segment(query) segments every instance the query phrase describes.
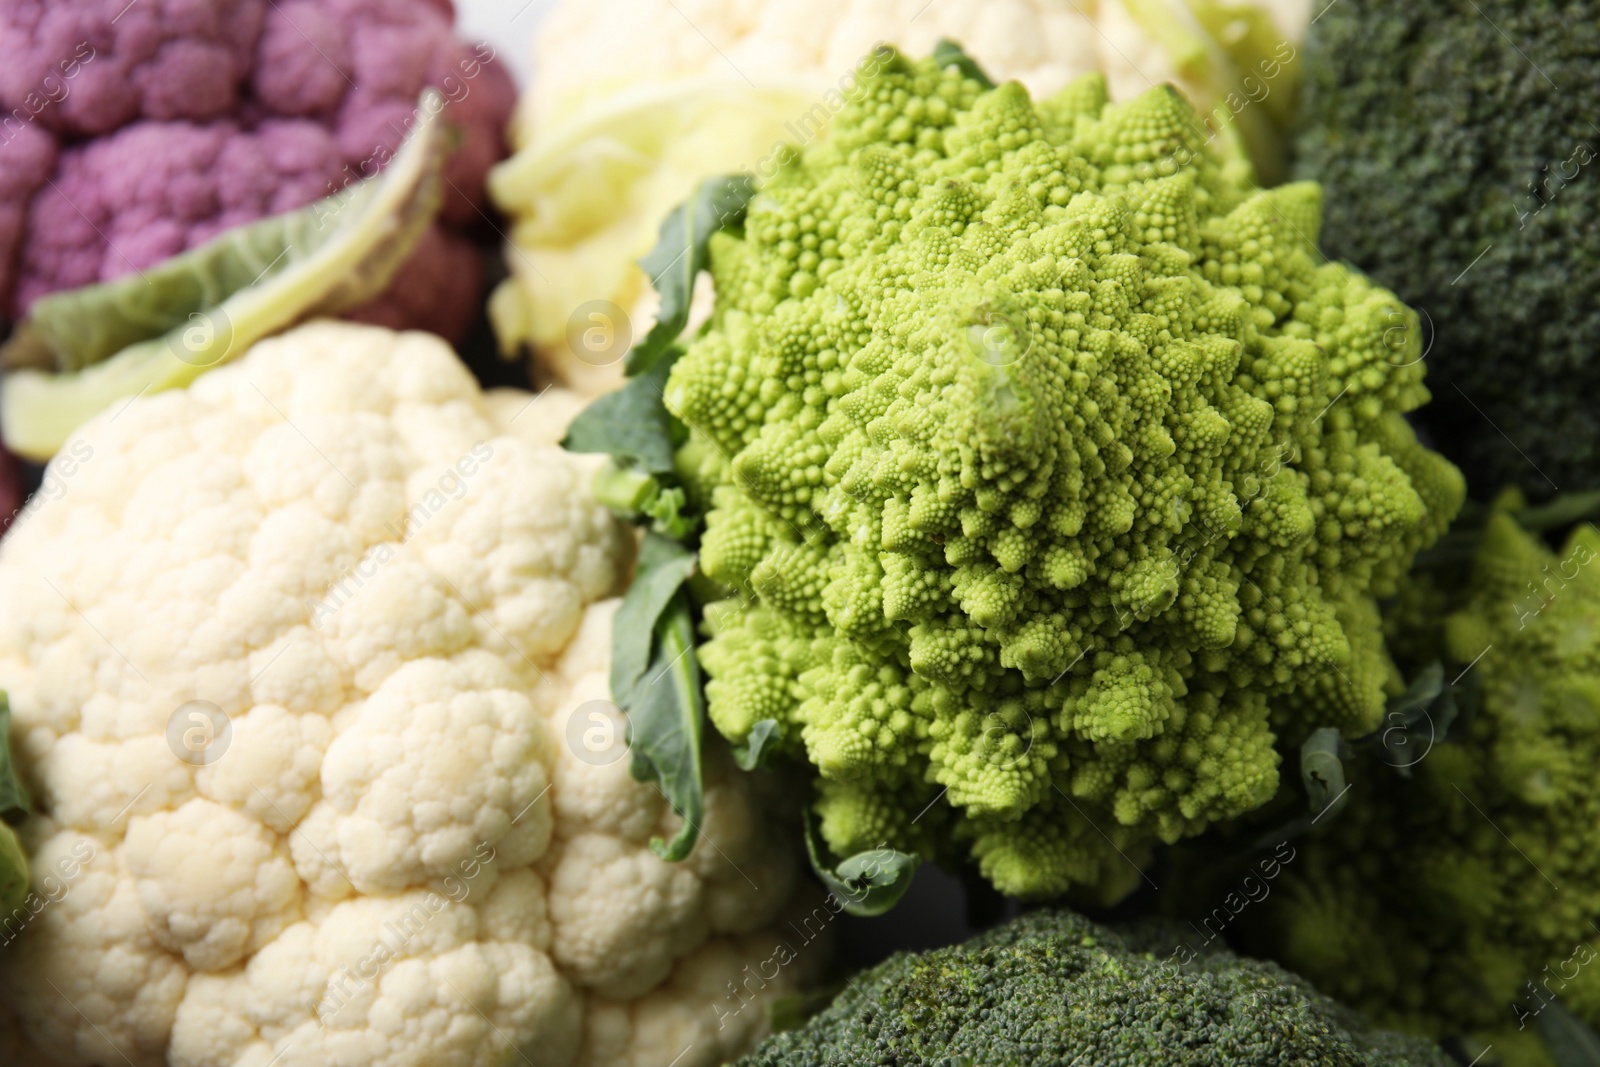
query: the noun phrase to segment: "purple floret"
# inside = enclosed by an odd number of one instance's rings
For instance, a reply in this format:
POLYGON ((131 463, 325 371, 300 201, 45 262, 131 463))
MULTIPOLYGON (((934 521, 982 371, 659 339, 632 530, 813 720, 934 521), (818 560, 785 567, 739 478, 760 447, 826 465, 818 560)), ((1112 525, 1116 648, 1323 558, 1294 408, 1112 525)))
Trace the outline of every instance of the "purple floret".
POLYGON ((42 112, 37 119, 50 129, 73 135, 102 135, 136 119, 210 119, 230 114, 255 62, 255 45, 268 5, 262 0, 45 0, 10 0, 0 5, 0 102, 10 108, 19 106, 28 93, 50 92, 50 78, 69 86, 65 98, 42 112), (76 61, 79 69, 73 77, 63 65, 76 61))
POLYGON ((54 171, 58 155, 55 139, 38 126, 26 125, 8 137, 0 133, 0 173, 0 299, 15 288, 15 256, 4 253, 21 247, 27 230, 28 205, 35 193, 54 171))
POLYGON ((462 146, 450 160, 442 218, 386 295, 358 316, 460 337, 481 299, 480 263, 463 230, 483 227, 484 175, 505 152, 503 132, 516 98, 511 79, 491 51, 456 40, 450 3, 423 0, 0 0, 0 121, 0 314, 19 318, 39 296, 140 271, 234 227, 301 206, 378 171, 404 140, 422 90, 432 84, 452 100, 445 115, 463 130, 462 146))
POLYGON ((23 306, 56 289, 81 286, 152 266, 233 227, 300 206, 325 194, 328 181, 336 180, 343 162, 331 135, 311 121, 276 119, 245 132, 233 123, 140 122, 106 137, 66 151, 53 181, 32 200, 33 231, 56 239, 30 242, 24 249, 16 300, 23 306))

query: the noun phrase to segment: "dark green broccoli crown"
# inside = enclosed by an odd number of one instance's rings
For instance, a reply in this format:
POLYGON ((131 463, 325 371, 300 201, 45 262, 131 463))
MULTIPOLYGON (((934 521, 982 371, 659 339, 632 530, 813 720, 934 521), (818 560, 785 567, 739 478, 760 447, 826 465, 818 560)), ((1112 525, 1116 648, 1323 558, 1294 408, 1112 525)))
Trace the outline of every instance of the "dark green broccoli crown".
POLYGON ((1197 939, 1183 926, 1159 922, 1121 931, 1101 927, 1071 912, 1046 910, 1031 913, 962 945, 921 954, 900 954, 852 982, 830 1007, 801 1028, 769 1038, 741 1067, 919 1067, 925 1065, 984 1067, 1183 1067, 1188 1064, 1233 1067, 1365 1065, 1392 1067, 1443 1067, 1451 1061, 1427 1041, 1367 1030, 1361 1020, 1274 964, 1236 957, 1222 950, 1196 953, 1180 946, 1197 939))
POLYGON ((1436 400, 1421 416, 1479 491, 1514 482, 1539 495, 1600 485, 1600 410, 1591 399, 1600 382, 1600 359, 1591 358, 1600 332, 1600 92, 1593 65, 1600 50, 1600 10, 1595 3, 1542 0, 1342 0, 1316 21, 1307 44, 1304 108, 1294 146, 1296 175, 1322 182, 1327 200, 1322 242, 1328 255, 1352 261, 1432 320, 1429 384, 1436 400))

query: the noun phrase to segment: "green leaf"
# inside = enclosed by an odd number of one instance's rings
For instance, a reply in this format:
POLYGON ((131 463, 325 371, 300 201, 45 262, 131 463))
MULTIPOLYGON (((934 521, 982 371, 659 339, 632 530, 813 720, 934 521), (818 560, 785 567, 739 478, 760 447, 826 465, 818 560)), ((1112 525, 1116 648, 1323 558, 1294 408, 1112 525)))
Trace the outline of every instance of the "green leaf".
POLYGON ((1457 716, 1458 708, 1452 689, 1444 684, 1444 665, 1436 661, 1418 673, 1405 692, 1388 700, 1383 726, 1362 740, 1373 747, 1381 760, 1406 779, 1412 776, 1411 768, 1421 761, 1438 741, 1442 741, 1457 716))
POLYGON ((833 855, 821 838, 815 817, 808 805, 804 811, 804 830, 808 852, 814 871, 848 914, 864 917, 873 917, 888 912, 908 890, 921 861, 920 857, 885 848, 858 853, 835 864, 833 855))
MULTIPOLYGON (((701 517, 692 511, 687 491, 679 484, 674 455, 689 436, 686 427, 666 409, 663 393, 670 370, 683 351, 669 342, 661 351, 636 358, 642 347, 630 351, 627 368, 630 378, 620 390, 594 400, 574 421, 562 443, 570 452, 607 454, 613 463, 596 474, 596 497, 611 510, 636 523, 648 522, 654 532, 675 540, 688 542, 697 531, 701 517)), ((678 230, 694 226, 693 219, 679 221, 678 230)), ((673 224, 671 219, 663 228, 664 243, 673 224)), ((680 215, 689 210, 688 204, 674 214, 680 215)))
POLYGON ((130 277, 41 298, 0 358, 11 370, 0 387, 0 423, 11 451, 40 461, 54 454, 76 428, 123 397, 185 386, 207 370, 240 355, 260 339, 314 316, 339 314, 382 293, 436 215, 442 200, 443 166, 456 141, 451 128, 439 118, 444 98, 429 88, 418 106, 419 119, 384 172, 306 207, 225 232, 213 241, 130 277))
POLYGON ((10 729, 10 710, 8 696, 4 691, 0 691, 0 819, 13 826, 19 825, 30 815, 30 804, 26 789, 17 775, 9 747, 10 729))
POLYGON ((30 881, 27 857, 16 832, 8 825, 0 822, 0 916, 9 916, 24 906, 29 890, 30 881))
POLYGON ((562 444, 569 452, 608 454, 613 462, 597 472, 594 487, 598 501, 632 522, 648 522, 655 532, 678 541, 689 541, 698 528, 700 516, 691 512, 687 491, 678 484, 674 458, 678 446, 687 436, 687 429, 666 410, 662 395, 669 372, 682 351, 673 346, 642 374, 629 380, 621 389, 596 399, 575 418, 562 444))
POLYGON ((1442 663, 1435 661, 1419 672, 1402 694, 1388 700, 1387 712, 1413 717, 1426 710, 1444 691, 1443 677, 1444 669, 1442 663))
POLYGON ((755 189, 755 177, 747 174, 704 179, 692 197, 666 217, 661 226, 657 245, 638 261, 661 297, 658 318, 648 335, 625 356, 625 372, 631 377, 651 370, 676 342, 688 323, 695 281, 700 272, 709 268, 709 240, 713 233, 741 226, 755 189))
POLYGON ((771 719, 764 719, 755 723, 748 734, 744 743, 732 746, 731 750, 736 763, 742 770, 751 771, 768 764, 775 749, 775 743, 781 739, 778 721, 771 719))
POLYGON ((650 665, 664 611, 694 570, 696 557, 681 545, 651 532, 646 533, 637 564, 635 577, 613 619, 610 682, 614 698, 625 707, 650 665))
POLYGON ((934 47, 933 58, 941 68, 956 66, 963 75, 978 82, 986 89, 995 88, 995 84, 976 62, 956 43, 948 39, 941 38, 934 47))
POLYGON ((1538 1016, 1537 1025, 1557 1067, 1600 1067, 1600 1035, 1573 1014, 1558 1001, 1552 1001, 1545 1006, 1538 1016))
POLYGON ((630 771, 636 780, 655 783, 684 821, 681 830, 670 843, 653 837, 650 847, 665 860, 676 862, 685 859, 693 849, 703 817, 702 736, 705 717, 704 698, 697 659, 694 653, 695 635, 693 619, 687 593, 679 590, 656 621, 657 647, 645 674, 634 687, 627 707, 631 756, 630 771))
POLYGON ((632 466, 654 475, 672 474, 675 439, 681 436, 673 417, 665 408, 663 394, 668 374, 681 351, 672 347, 644 373, 628 381, 621 389, 597 398, 574 419, 562 444, 568 451, 580 453, 602 453, 610 455, 622 466, 632 466))
MULTIPOLYGON (((683 860, 693 848, 703 813, 701 737, 705 718, 704 695, 696 657, 693 609, 684 584, 694 572, 695 555, 681 543, 691 541, 699 524, 674 468, 674 453, 688 433, 666 409, 662 395, 669 372, 682 351, 674 344, 687 323, 695 279, 709 264, 708 242, 713 232, 741 224, 755 184, 750 176, 709 179, 662 224, 659 244, 640 262, 661 295, 660 319, 647 337, 628 354, 624 367, 630 379, 621 390, 596 400, 576 418, 562 444, 571 452, 607 454, 612 461, 597 473, 594 490, 601 503, 633 520, 650 522, 633 581, 613 621, 611 690, 630 720, 631 772, 637 780, 656 782, 685 823, 671 843, 653 839, 652 848, 667 860, 683 860)), ((750 759, 760 759, 759 744, 750 759)))
POLYGON ((10 712, 8 695, 0 690, 0 821, 0 872, 0 915, 9 915, 23 905, 29 889, 29 875, 26 855, 12 826, 19 825, 28 817, 30 811, 27 793, 16 773, 10 750, 10 712))

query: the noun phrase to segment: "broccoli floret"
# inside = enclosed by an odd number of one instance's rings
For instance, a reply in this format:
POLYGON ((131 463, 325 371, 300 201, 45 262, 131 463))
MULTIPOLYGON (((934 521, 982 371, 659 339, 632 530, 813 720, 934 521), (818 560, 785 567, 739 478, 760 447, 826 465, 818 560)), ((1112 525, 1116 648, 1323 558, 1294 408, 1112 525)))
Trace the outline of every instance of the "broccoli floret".
POLYGON ((964 944, 920 954, 900 954, 849 983, 830 1006, 802 1027, 769 1038, 739 1067, 860 1067, 980 1064, 986 1067, 1067 1067, 1072 1064, 1135 1067, 1236 1067, 1364 1065, 1391 1067, 1443 1067, 1451 1062, 1428 1041, 1369 1029, 1364 1021, 1275 965, 1214 950, 1188 956, 1180 951, 1187 930, 1157 922, 1120 930, 1099 926, 1069 911, 1034 911, 964 944))
POLYGON ((1328 993, 1393 1026, 1436 1035, 1469 1033, 1502 1049, 1508 1036, 1533 1033, 1547 1002, 1558 999, 1578 1017, 1600 1025, 1600 937, 1591 922, 1600 912, 1600 854, 1590 843, 1600 816, 1600 595, 1600 532, 1583 525, 1554 553, 1503 510, 1494 511, 1470 566, 1418 572, 1387 614, 1396 649, 1443 650, 1467 708, 1475 681, 1477 709, 1437 741, 1431 721, 1409 731, 1411 779, 1367 758, 1347 769, 1352 781, 1349 805, 1327 834, 1306 844, 1248 944, 1270 952, 1328 993))
MULTIPOLYGON (((1600 363, 1592 355, 1600 318, 1600 184, 1593 169, 1600 150, 1600 85, 1593 76, 1595 3, 1542 0, 1431 0, 1402 4, 1373 0, 1342 0, 1317 18, 1305 48, 1304 104, 1294 145, 1296 175, 1322 182, 1328 199, 1323 241, 1328 254, 1352 261, 1426 313, 1434 331, 1428 361, 1437 402, 1422 413, 1424 423, 1482 493, 1513 482, 1538 495, 1600 486, 1600 410, 1588 399, 1600 386, 1600 363)), ((1398 321, 1390 339, 1398 346, 1409 327, 1398 321)))
POLYGON ((1113 107, 1095 76, 1036 106, 1016 83, 988 90, 957 67, 893 58, 834 120, 832 137, 797 154, 751 201, 744 229, 710 241, 718 303, 711 324, 670 372, 665 404, 722 457, 700 565, 736 597, 711 613, 713 637, 703 649, 711 721, 735 743, 768 719, 818 767, 821 833, 837 854, 925 844, 930 803, 958 813, 935 853, 970 853, 1002 891, 1042 897, 1077 886, 1104 900, 1135 886, 1143 853, 1265 802, 1277 787, 1276 739, 1331 724, 1357 735, 1375 727, 1395 673, 1375 629, 1373 595, 1391 591, 1412 555, 1441 532, 1463 497, 1459 472, 1417 443, 1402 414, 1426 402, 1422 365, 1388 361, 1384 331, 1412 314, 1390 294, 1315 252, 1320 193, 1310 183, 1252 192, 1176 92, 1165 86, 1113 107))

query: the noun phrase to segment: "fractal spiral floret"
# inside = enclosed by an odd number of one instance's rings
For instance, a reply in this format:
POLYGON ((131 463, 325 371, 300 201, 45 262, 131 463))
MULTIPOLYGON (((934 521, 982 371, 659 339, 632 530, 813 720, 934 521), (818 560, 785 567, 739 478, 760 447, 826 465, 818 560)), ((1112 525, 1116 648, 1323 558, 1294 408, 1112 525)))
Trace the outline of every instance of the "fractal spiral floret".
POLYGON ((1330 724, 1353 736, 1373 729, 1398 678, 1379 636, 1375 597, 1392 591, 1412 556, 1441 533, 1463 498, 1460 473, 1418 443, 1402 415, 1427 401, 1417 318, 1391 294, 1315 251, 1321 191, 1308 183, 1254 191, 1245 165, 1216 153, 1190 106, 1169 86, 1109 107, 1102 78, 1091 76, 1036 104, 1017 83, 989 89, 969 67, 895 57, 866 79, 825 140, 796 152, 752 200, 743 230, 712 238, 715 317, 671 371, 665 402, 692 430, 683 463, 709 506, 700 567, 731 594, 706 611, 711 639, 701 650, 712 722, 736 743, 765 720, 820 773, 815 807, 824 841, 841 856, 884 845, 944 858, 970 857, 1006 893, 1117 896, 1137 882, 1140 853, 1265 803, 1278 786, 1278 744, 1330 724))
POLYGON ((1518 524, 1525 502, 1513 491, 1496 500, 1472 555, 1415 569, 1384 614, 1401 663, 1443 659, 1463 699, 1459 719, 1431 721, 1436 736, 1407 779, 1369 763, 1352 765, 1349 816, 1307 845, 1285 888, 1245 931, 1247 945, 1296 969, 1323 990, 1390 1026, 1437 1036, 1465 1033, 1505 1051, 1503 1062, 1536 1066, 1554 1062, 1536 1044, 1557 1003, 1590 1026, 1600 1023, 1600 968, 1596 968, 1592 918, 1600 901, 1600 858, 1590 846, 1600 817, 1600 791, 1594 775, 1600 707, 1600 590, 1592 563, 1600 554, 1600 531, 1585 522, 1569 532, 1558 551, 1518 524))

